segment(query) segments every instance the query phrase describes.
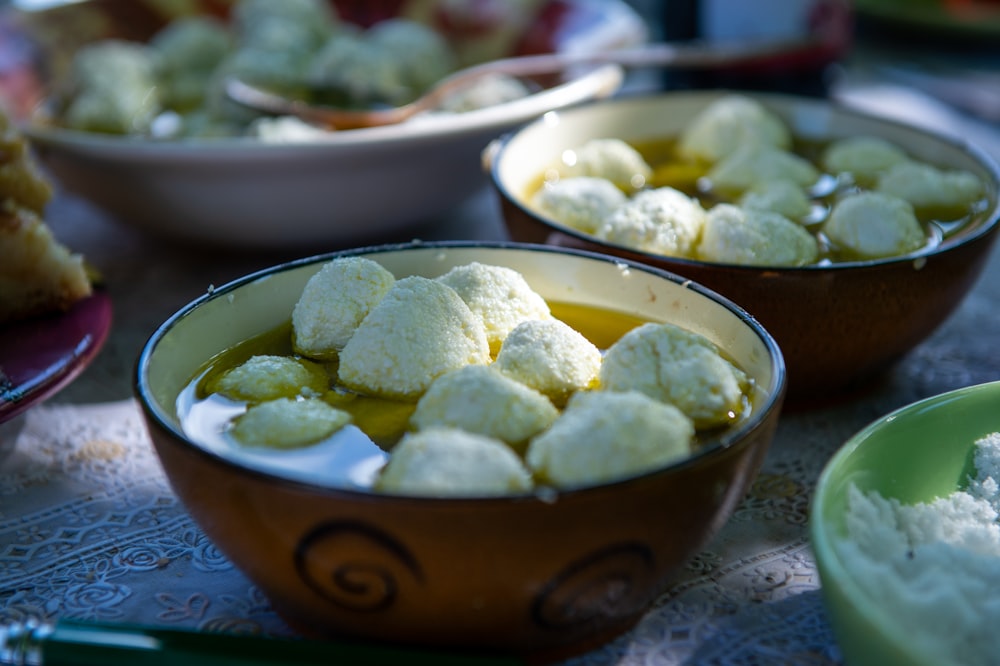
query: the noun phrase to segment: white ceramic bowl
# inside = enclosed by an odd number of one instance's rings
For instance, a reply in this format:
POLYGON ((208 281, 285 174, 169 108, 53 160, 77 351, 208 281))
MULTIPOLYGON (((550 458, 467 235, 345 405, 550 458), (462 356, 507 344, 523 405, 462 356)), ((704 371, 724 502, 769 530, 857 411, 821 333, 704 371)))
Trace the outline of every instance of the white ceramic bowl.
MULTIPOLYGON (((89 200, 127 224, 183 241, 237 248, 308 248, 313 251, 384 240, 407 240, 406 229, 429 220, 469 197, 487 183, 480 167, 480 150, 490 139, 545 112, 613 94, 624 81, 622 68, 609 65, 589 70, 527 98, 471 112, 421 118, 395 126, 335 132, 309 143, 264 143, 255 139, 224 139, 170 143, 35 126, 27 122, 22 128, 47 168, 66 189, 89 200)), ((547 28, 560 33, 547 40, 558 48, 604 48, 641 42, 646 36, 644 23, 625 3, 572 0, 547 28), (578 22, 579 12, 586 12, 588 21, 578 22)), ((46 11, 33 13, 26 23, 52 48, 53 33, 70 34, 78 23, 83 31, 87 23, 73 22, 66 12, 47 25, 46 11)), ((94 10, 110 21, 124 21, 138 9, 127 7, 120 13, 107 9, 124 0, 107 3, 86 2, 61 8, 61 12, 94 10)), ((0 80, 0 103, 4 102, 4 86, 0 80)))

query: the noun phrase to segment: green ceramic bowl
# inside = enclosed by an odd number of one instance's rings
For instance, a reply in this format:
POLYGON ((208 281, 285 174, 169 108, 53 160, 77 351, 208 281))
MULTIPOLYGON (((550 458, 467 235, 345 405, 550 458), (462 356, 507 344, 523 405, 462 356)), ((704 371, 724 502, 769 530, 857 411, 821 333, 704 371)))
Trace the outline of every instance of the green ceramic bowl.
POLYGON ((990 433, 1000 431, 1000 380, 953 391, 925 399, 897 410, 869 425, 851 438, 830 460, 819 478, 810 516, 810 534, 822 585, 822 594, 834 632, 847 663, 853 666, 902 664, 936 666, 935 662, 916 648, 910 638, 913 633, 900 625, 886 608, 867 595, 855 576, 835 550, 834 543, 846 534, 847 492, 852 483, 865 492, 872 490, 910 505, 949 494, 963 487, 969 474, 974 471, 971 458, 975 441, 990 433))

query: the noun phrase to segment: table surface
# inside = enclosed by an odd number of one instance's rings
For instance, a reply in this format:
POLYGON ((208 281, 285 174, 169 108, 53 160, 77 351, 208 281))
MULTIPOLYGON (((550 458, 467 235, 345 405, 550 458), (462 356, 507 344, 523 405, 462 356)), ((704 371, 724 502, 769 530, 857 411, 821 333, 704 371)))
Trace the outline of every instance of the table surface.
MULTIPOLYGON (((204 536, 171 492, 146 435, 132 393, 132 370, 141 345, 161 321, 210 287, 292 257, 272 254, 229 254, 174 245, 142 234, 74 197, 59 192, 46 215, 57 236, 99 268, 114 306, 114 327, 97 359, 60 393, 0 426, 0 622, 36 617, 143 623, 193 629, 292 635, 265 598, 204 536)), ((774 663, 838 664, 841 659, 822 607, 818 577, 807 537, 807 514, 814 482, 829 456, 858 429, 896 408, 931 395, 1000 378, 1000 357, 995 346, 1000 323, 1000 249, 998 245, 976 287, 941 328, 862 395, 818 410, 785 413, 760 476, 721 533, 691 562, 631 633, 572 661, 579 664, 774 663)), ((1000 127, 960 113, 916 91, 880 80, 869 59, 853 56, 832 94, 848 103, 968 139, 1000 159, 1000 127)), ((485 188, 449 214, 407 234, 407 238, 503 239, 497 203, 485 188)))

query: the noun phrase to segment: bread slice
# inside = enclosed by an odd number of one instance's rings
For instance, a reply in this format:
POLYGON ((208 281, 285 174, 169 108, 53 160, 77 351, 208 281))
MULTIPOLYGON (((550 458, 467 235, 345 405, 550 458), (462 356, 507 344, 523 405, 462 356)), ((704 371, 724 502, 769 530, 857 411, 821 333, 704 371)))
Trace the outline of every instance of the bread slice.
POLYGON ((81 256, 73 253, 55 239, 50 229, 34 211, 5 203, 0 208, 0 324, 56 311, 64 311, 77 301, 91 294, 92 286, 81 256))
POLYGON ((38 170, 30 153, 27 141, 9 121, 0 110, 0 203, 10 201, 40 214, 52 196, 52 186, 38 170))
POLYGON ((0 324, 67 309, 74 303, 92 293, 92 286, 81 256, 73 253, 56 239, 42 217, 43 211, 52 194, 52 187, 35 166, 24 138, 0 110, 0 324))

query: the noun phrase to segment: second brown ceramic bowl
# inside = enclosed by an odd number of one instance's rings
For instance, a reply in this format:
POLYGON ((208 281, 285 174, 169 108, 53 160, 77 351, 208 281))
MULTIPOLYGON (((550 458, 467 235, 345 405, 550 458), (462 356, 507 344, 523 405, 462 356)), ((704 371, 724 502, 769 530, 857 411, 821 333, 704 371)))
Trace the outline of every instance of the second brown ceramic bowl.
POLYGON ((222 287, 186 306, 157 330, 143 350, 137 366, 137 393, 155 446, 172 486, 206 534, 268 597, 277 611, 304 634, 319 637, 347 636, 375 641, 552 658, 586 650, 630 628, 665 588, 673 574, 725 523, 755 477, 775 430, 784 395, 784 368, 778 346, 761 326, 733 304, 693 283, 659 270, 579 251, 524 245, 441 243, 373 248, 311 258, 271 268, 222 287), (240 342, 286 323, 307 280, 330 258, 350 254, 368 256, 397 275, 434 277, 472 261, 514 268, 547 300, 598 307, 653 321, 669 321, 707 336, 753 379, 752 411, 730 430, 685 459, 627 480, 578 490, 488 498, 452 499, 391 495, 288 478, 216 451, 186 434, 178 414, 178 398, 207 361, 240 342))
POLYGON ((609 243, 546 218, 530 207, 528 198, 543 171, 565 150, 582 145, 587 139, 612 137, 630 141, 675 136, 712 101, 728 91, 669 92, 602 102, 552 113, 494 142, 484 154, 510 235, 518 241, 588 249, 660 267, 692 279, 732 299, 760 321, 778 341, 785 357, 789 377, 788 404, 808 406, 852 393, 893 364, 938 328, 954 311, 980 275, 997 235, 1000 212, 997 193, 1000 175, 996 162, 976 147, 930 132, 850 110, 827 101, 786 95, 751 94, 786 122, 796 136, 820 141, 861 135, 878 136, 905 148, 911 156, 943 167, 970 170, 985 183, 990 206, 974 222, 930 251, 893 258, 791 268, 777 268, 716 264, 642 252, 609 243))

